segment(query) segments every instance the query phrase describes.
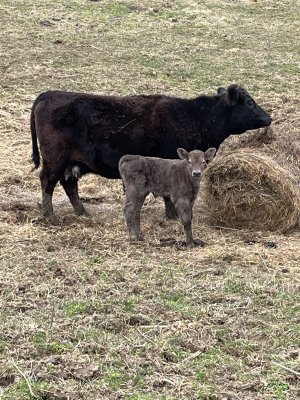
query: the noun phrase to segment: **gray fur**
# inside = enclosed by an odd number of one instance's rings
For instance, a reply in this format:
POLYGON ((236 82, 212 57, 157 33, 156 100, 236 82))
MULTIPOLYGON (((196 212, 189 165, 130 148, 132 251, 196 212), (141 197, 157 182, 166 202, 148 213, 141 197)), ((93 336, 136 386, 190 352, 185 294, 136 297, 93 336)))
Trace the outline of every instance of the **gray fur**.
POLYGON ((122 179, 126 197, 124 209, 124 214, 131 239, 138 240, 142 239, 140 228, 140 212, 146 197, 150 192, 155 196, 160 196, 171 201, 180 218, 185 230, 187 246, 193 247, 194 243, 192 232, 192 209, 198 193, 202 174, 207 164, 214 156, 216 152, 215 148, 208 149, 205 153, 199 150, 194 150, 190 152, 180 148, 176 150, 181 160, 176 160, 164 159, 152 157, 145 157, 137 155, 126 155, 121 158, 119 162, 119 171, 122 179))

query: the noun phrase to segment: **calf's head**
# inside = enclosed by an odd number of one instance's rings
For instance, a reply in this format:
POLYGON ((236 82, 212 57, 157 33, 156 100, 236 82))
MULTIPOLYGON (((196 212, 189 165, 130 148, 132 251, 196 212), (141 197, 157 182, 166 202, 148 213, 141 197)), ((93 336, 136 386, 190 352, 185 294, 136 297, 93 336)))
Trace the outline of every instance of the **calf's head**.
POLYGON ((245 89, 240 86, 233 84, 226 89, 222 88, 218 88, 218 93, 223 97, 227 106, 228 110, 230 110, 230 134, 239 134, 251 129, 256 129, 270 125, 272 121, 270 115, 261 108, 248 93, 245 89))
POLYGON ((193 178, 201 178, 202 175, 207 165, 214 157, 216 153, 216 148, 210 148, 204 152, 199 150, 195 150, 188 152, 182 148, 177 148, 177 152, 180 159, 187 161, 190 172, 193 178))

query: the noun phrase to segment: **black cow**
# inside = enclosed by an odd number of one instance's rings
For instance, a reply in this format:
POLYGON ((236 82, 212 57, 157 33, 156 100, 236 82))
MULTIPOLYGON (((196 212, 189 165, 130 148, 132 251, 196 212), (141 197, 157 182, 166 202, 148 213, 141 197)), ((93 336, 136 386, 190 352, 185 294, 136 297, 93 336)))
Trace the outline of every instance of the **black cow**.
MULTIPOLYGON (((118 167, 119 159, 126 154, 135 154, 165 158, 177 158, 177 147, 183 147, 188 151, 196 149, 206 151, 210 146, 218 149, 221 143, 231 134, 240 134, 250 129, 255 129, 270 125, 272 119, 263 109, 258 106, 244 88, 234 84, 225 89, 219 87, 217 95, 210 96, 202 95, 193 99, 184 99, 160 95, 139 95, 123 97, 105 96, 57 91, 51 91, 40 94, 33 104, 31 116, 31 129, 33 152, 32 159, 37 169, 40 163, 38 141, 43 160, 40 176, 42 189, 44 215, 48 217, 53 216, 52 198, 54 187, 60 181, 77 214, 85 214, 85 209, 78 195, 77 181, 79 176, 91 172, 110 178, 120 178, 118 167)), ((174 217, 174 209, 169 199, 165 198, 166 212, 168 218, 174 217)))

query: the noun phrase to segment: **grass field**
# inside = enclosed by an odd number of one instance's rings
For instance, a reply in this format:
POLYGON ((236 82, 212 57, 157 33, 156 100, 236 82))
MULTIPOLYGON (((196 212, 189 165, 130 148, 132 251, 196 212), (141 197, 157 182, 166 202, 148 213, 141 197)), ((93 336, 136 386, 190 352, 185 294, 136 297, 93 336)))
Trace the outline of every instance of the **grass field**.
POLYGON ((92 217, 76 217, 60 186, 54 193, 56 220, 50 223, 41 217, 41 196, 38 172, 32 172, 29 121, 30 108, 37 94, 49 88, 113 94, 165 93, 189 98, 201 93, 213 93, 219 85, 242 84, 274 118, 271 142, 252 141, 253 132, 228 140, 224 148, 250 145, 274 158, 300 181, 300 111, 299 107, 300 47, 299 3, 295 0, 212 0, 150 1, 140 0, 108 1, 70 0, 66 1, 0 0, 0 68, 1 74, 0 97, 0 303, 0 398, 4 400, 78 400, 112 399, 141 400, 204 399, 209 400, 300 399, 300 229, 285 235, 225 229, 208 225, 202 215, 200 202, 195 207, 195 237, 203 239, 207 244, 205 248, 191 249, 160 246, 160 239, 169 237, 184 238, 180 223, 165 221, 162 201, 150 199, 143 209, 144 242, 134 246, 128 242, 122 214, 123 198, 121 183, 94 176, 84 177, 80 182, 80 192, 92 217))

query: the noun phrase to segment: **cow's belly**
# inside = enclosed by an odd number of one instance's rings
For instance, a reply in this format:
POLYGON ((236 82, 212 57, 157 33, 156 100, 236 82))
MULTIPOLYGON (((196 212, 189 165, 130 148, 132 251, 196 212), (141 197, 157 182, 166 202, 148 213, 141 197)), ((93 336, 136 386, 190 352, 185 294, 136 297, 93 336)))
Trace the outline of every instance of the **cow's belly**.
POLYGON ((119 149, 119 148, 111 146, 111 144, 107 142, 101 145, 100 152, 100 157, 98 157, 98 161, 110 168, 118 170, 118 164, 120 159, 122 155, 119 149))

